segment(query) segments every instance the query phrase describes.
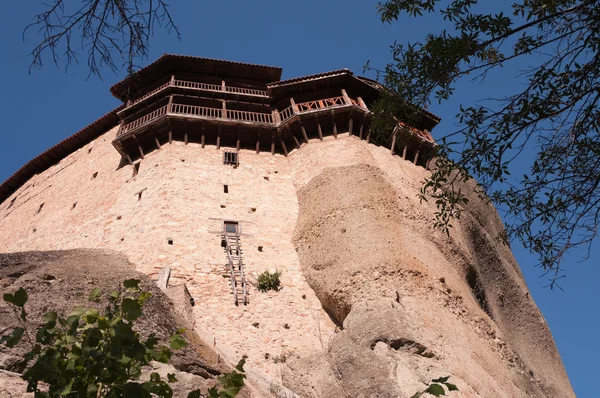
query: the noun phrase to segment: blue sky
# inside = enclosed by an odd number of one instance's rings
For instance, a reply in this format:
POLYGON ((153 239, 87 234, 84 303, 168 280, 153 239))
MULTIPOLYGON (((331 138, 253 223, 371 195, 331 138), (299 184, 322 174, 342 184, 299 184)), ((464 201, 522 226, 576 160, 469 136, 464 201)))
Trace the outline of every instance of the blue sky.
MULTIPOLYGON (((439 29, 440 25, 429 20, 404 19, 393 25, 381 25, 375 11, 376 1, 339 0, 290 2, 258 0, 253 2, 228 0, 206 2, 195 0, 173 0, 172 13, 182 32, 182 41, 159 30, 152 39, 150 62, 167 52, 279 66, 283 67, 283 78, 298 76, 346 67, 360 75, 367 60, 374 66, 383 66, 389 59, 389 45, 395 41, 402 42, 418 40, 428 31, 439 29)), ((23 41, 22 32, 40 6, 40 1, 8 1, 0 15, 0 70, 3 92, 0 102, 2 125, 0 148, 0 182, 4 180, 33 157, 95 120, 120 103, 109 94, 109 86, 123 78, 124 72, 117 75, 104 70, 103 80, 96 78, 87 79, 88 73, 84 56, 82 64, 72 66, 66 74, 63 68, 56 68, 48 58, 44 67, 29 74, 29 53, 38 39, 33 31, 23 41)), ((548 281, 535 266, 537 259, 514 244, 514 252, 524 273, 533 297, 542 311, 552 331, 575 391, 579 397, 598 397, 594 384, 600 347, 598 336, 600 292, 596 285, 600 277, 598 250, 593 251, 590 260, 579 264, 579 256, 573 256, 567 267, 567 278, 562 281, 563 291, 545 289, 548 281)), ((453 100, 441 106, 435 104, 429 109, 444 119, 432 133, 438 137, 451 131, 459 103, 468 104, 491 93, 505 93, 519 88, 519 82, 505 69, 484 84, 465 83, 459 89, 453 100)))

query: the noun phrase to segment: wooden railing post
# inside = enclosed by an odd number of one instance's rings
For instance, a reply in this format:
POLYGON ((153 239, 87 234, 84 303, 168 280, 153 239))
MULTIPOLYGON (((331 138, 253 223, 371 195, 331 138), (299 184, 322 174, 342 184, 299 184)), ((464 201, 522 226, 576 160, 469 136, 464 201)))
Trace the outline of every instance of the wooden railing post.
POLYGON ((368 107, 367 106, 361 97, 357 97, 357 99, 361 107, 367 110, 368 110, 368 107))
MULTIPOLYGON (((226 102, 224 101, 222 101, 222 117, 223 119, 227 119, 227 115, 226 102)), ((223 83, 224 85, 224 80, 223 83)))
POLYGON ((290 96, 290 101, 292 108, 294 114, 298 114, 299 112, 298 106, 296 104, 295 100, 291 97, 290 96))
POLYGON ((344 101, 346 105, 351 105, 353 104, 345 89, 341 89, 342 94, 344 101))
POLYGON ((281 123, 281 119, 279 111, 277 109, 273 109, 272 112, 273 123, 277 125, 281 123))
POLYGON ((170 86, 175 86, 175 76, 173 75, 172 74, 170 82, 170 86))
POLYGON ((222 91, 226 91, 226 84, 224 80, 222 80, 221 89, 222 91))
POLYGON ((169 98, 169 100, 167 108, 167 113, 171 113, 172 112, 173 100, 173 95, 170 95, 169 98))

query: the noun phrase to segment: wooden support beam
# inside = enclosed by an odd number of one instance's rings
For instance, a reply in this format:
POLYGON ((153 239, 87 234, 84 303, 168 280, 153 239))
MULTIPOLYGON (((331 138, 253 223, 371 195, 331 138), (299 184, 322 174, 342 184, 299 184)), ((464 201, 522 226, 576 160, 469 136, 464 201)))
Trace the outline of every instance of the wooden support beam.
POLYGON ((127 160, 130 165, 133 165, 133 163, 131 158, 127 153, 125 156, 127 160))
POLYGON ((393 156, 394 152, 396 143, 397 134, 396 136, 396 129, 394 129, 393 132, 391 147, 390 151, 393 156))
POLYGON ((274 155, 275 153, 275 140, 274 142, 275 133, 273 133, 271 139, 271 154, 274 155))
POLYGON ((407 147, 405 144, 403 151, 402 158, 405 159, 406 159, 407 151, 407 147))
POLYGON ((300 143, 296 137, 293 131, 291 129, 290 131, 291 135, 294 141, 297 148, 300 148, 301 147, 300 143))
POLYGON ((418 161, 419 155, 419 150, 417 150, 414 158, 413 163, 414 164, 416 165, 418 161))
POLYGON ((184 123, 184 144, 187 145, 188 143, 188 135, 187 122, 187 118, 184 123))
POLYGON ((301 130, 303 137, 304 141, 307 143, 309 142, 307 135, 306 130, 302 124, 300 124, 301 130))
POLYGON ((222 91, 226 91, 226 84, 224 80, 222 80, 222 82, 221 87, 222 91))
POLYGON ((352 115, 351 113, 349 120, 348 127, 349 135, 353 135, 353 120, 352 115))
POLYGON ((155 137, 154 139, 158 150, 162 149, 161 148, 160 142, 159 142, 158 138, 155 137))
POLYGON ((138 148, 140 155, 141 159, 144 159, 144 153, 142 149, 141 144, 140 146, 138 142, 138 148))
POLYGON ((206 124, 202 123, 202 128, 201 143, 201 147, 204 148, 205 146, 205 125, 206 124))
POLYGON ((170 129, 168 133, 168 136, 169 144, 172 144, 172 129, 170 129))
POLYGON ((323 138, 322 129, 317 115, 315 113, 315 119, 317 124, 318 130, 319 139, 322 141, 323 141, 323 138))
POLYGON ((222 117, 223 119, 227 119, 227 115, 226 102, 224 99, 222 102, 222 117))
POLYGON ((286 156, 287 158, 288 154, 287 148, 281 136, 279 136, 279 138, 280 144, 283 150, 285 156, 286 156))
POLYGON ((334 138, 337 138, 337 126, 335 118, 335 114, 333 110, 331 112, 332 121, 332 125, 333 133, 334 138))
POLYGON ((260 152, 260 130, 257 130, 256 145, 256 153, 259 154, 260 152))
POLYGON ((173 75, 171 75, 171 79, 170 82, 172 86, 174 86, 175 80, 175 76, 173 75))
POLYGON ((369 128, 367 132, 366 140, 368 144, 370 142, 371 134, 371 128, 369 128))
POLYGON ((218 125, 217 137, 216 144, 216 148, 217 150, 220 149, 221 137, 221 125, 218 125))
POLYGON ((240 128, 238 125, 237 132, 236 149, 236 151, 238 151, 240 150, 241 140, 240 132, 240 128))
POLYGON ((362 122, 359 129, 359 139, 362 140, 363 140, 363 135, 364 125, 362 122))

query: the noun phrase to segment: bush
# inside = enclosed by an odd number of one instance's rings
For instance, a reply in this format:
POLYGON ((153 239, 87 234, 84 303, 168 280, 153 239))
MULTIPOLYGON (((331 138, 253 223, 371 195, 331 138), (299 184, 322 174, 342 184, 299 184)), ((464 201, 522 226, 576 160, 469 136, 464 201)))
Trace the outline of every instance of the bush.
POLYGON ((266 292, 270 290, 279 291, 281 287, 280 277, 282 273, 277 270, 275 272, 271 272, 267 270, 258 276, 258 289, 262 292, 266 292))
MULTIPOLYGON (((0 337, 0 344, 5 343, 8 348, 15 347, 23 338, 32 350, 25 354, 21 364, 27 369, 21 377, 28 382, 27 391, 35 393, 35 397, 57 398, 70 396, 85 397, 136 397, 149 398, 153 397, 172 398, 173 392, 169 384, 176 381, 175 374, 169 374, 166 380, 157 373, 152 373, 149 381, 140 382, 141 369, 152 361, 168 363, 174 350, 180 349, 188 345, 183 336, 184 329, 178 330, 170 339, 167 345, 161 344, 153 334, 144 339, 135 330, 135 322, 142 314, 142 307, 151 296, 149 292, 140 290, 138 279, 125 280, 122 290, 107 293, 109 305, 102 312, 95 308, 78 307, 65 319, 55 312, 49 312, 43 316, 44 324, 38 328, 33 339, 26 327, 27 314, 24 307, 29 297, 23 287, 14 293, 5 293, 3 299, 11 305, 14 315, 21 326, 0 337), (47 391, 40 390, 39 382, 48 384, 47 391)), ((219 380, 222 389, 211 388, 207 393, 209 398, 234 398, 244 385, 243 365, 246 360, 242 359, 235 370, 222 376, 219 380)), ((102 293, 99 289, 94 289, 89 296, 90 301, 99 303, 102 293)), ((189 393, 188 397, 193 398, 204 396, 198 389, 189 393)))

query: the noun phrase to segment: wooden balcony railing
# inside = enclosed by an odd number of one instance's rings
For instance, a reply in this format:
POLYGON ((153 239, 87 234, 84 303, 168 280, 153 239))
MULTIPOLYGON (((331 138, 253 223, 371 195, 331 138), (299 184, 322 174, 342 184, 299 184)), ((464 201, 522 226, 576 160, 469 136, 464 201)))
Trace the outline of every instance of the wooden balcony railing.
POLYGON ((189 88, 202 90, 217 91, 222 91, 222 86, 220 85, 197 82, 193 82, 180 80, 174 80, 174 86, 185 88, 189 88))
POLYGON ((162 90, 171 85, 171 81, 169 81, 153 90, 141 97, 133 101, 131 105, 136 104, 152 96, 162 90))
POLYGON ((308 111, 328 108, 332 107, 341 106, 345 105, 344 96, 338 96, 340 97, 335 97, 305 102, 296 104, 300 112, 304 112, 308 111))
POLYGON ((246 88, 237 87, 229 86, 225 86, 226 90, 226 91, 234 93, 245 94, 249 95, 262 96, 266 97, 268 96, 268 92, 263 90, 259 90, 246 88))
POLYGON ((222 109, 198 106, 178 104, 172 104, 171 113, 203 117, 214 118, 222 118, 222 109))
POLYGON ((118 135, 119 136, 144 125, 166 114, 168 106, 165 105, 142 117, 122 126, 119 130, 118 135))
POLYGON ((180 80, 173 80, 165 83, 132 102, 132 106, 148 98, 169 87, 176 87, 210 91, 226 92, 238 94, 250 95, 255 96, 268 97, 269 95, 267 91, 247 88, 228 86, 223 87, 222 85, 213 84, 180 80))
POLYGON ((280 112, 280 114, 281 122, 282 122, 293 116, 294 114, 292 106, 289 106, 280 112))
POLYGON ((235 110, 226 110, 227 118, 230 119, 244 121, 253 122, 268 123, 273 124, 273 119, 272 114, 261 113, 255 112, 235 110))

